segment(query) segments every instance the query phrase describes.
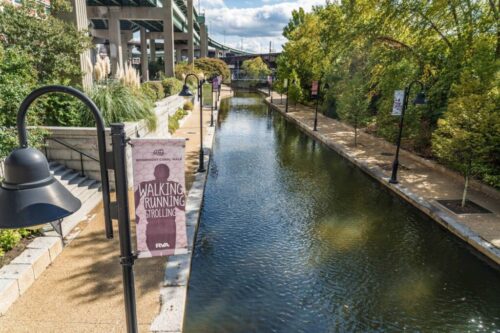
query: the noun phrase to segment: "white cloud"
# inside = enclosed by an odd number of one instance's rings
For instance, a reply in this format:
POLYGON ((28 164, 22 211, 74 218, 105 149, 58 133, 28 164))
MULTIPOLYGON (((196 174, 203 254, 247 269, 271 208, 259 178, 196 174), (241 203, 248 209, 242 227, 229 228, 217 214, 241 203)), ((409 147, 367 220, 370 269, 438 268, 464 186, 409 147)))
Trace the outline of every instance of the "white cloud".
POLYGON ((276 3, 271 3, 271 0, 262 0, 262 2, 270 3, 259 7, 231 8, 226 5, 223 0, 204 0, 200 3, 205 11, 210 36, 220 42, 224 42, 224 36, 228 46, 240 48, 242 43, 244 50, 258 52, 268 52, 269 46, 269 41, 273 41, 273 50, 281 51, 281 46, 286 40, 282 36, 283 27, 289 22, 293 10, 302 7, 307 11, 311 10, 314 5, 325 5, 325 0, 291 1, 276 3))

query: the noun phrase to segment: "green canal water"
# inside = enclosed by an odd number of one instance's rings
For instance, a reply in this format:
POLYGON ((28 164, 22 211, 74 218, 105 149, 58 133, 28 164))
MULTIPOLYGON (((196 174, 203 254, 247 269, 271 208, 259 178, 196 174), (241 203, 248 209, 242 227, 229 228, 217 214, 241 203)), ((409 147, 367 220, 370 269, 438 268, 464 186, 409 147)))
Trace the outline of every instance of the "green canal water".
POLYGON ((415 209, 396 197, 327 147, 315 142, 277 114, 269 111, 258 95, 238 93, 233 98, 223 101, 205 195, 200 227, 195 245, 189 289, 185 331, 190 333, 293 332, 432 332, 500 332, 500 274, 477 258, 457 240, 415 209))

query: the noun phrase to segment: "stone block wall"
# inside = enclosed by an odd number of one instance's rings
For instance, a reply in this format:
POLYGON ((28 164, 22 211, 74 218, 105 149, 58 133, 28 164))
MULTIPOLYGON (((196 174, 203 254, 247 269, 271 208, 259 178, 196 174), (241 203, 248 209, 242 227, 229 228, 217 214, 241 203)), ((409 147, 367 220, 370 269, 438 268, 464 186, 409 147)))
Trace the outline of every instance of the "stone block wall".
MULTIPOLYGON (((166 138, 170 137, 168 130, 168 117, 176 112, 178 108, 182 108, 185 100, 179 96, 170 96, 156 103, 155 112, 157 116, 157 128, 153 131, 149 130, 145 121, 133 122, 125 122, 125 131, 128 137, 132 138, 141 137, 155 137, 166 138)), ((73 127, 42 127, 49 133, 47 137, 57 139, 97 159, 99 157, 97 141, 97 134, 95 128, 73 127)), ((49 161, 54 161, 74 170, 81 171, 81 162, 79 153, 55 141, 48 139, 45 152, 49 161)), ((99 163, 84 156, 83 159, 84 172, 87 177, 97 180, 101 180, 99 163)), ((127 147, 127 167, 129 187, 133 185, 131 161, 132 163, 130 147, 127 147)), ((111 151, 111 144, 110 129, 106 128, 106 140, 107 150, 111 151)), ((114 175, 112 171, 109 171, 109 177, 112 189, 114 187, 114 175)))

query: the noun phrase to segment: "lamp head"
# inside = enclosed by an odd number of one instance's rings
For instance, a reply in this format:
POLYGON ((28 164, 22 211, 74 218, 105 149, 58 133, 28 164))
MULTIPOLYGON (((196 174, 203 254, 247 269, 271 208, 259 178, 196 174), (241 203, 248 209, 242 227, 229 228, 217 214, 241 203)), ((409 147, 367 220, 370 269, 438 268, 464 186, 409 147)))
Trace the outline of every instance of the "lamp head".
POLYGON ((187 84, 184 84, 182 89, 180 93, 179 92, 179 96, 186 97, 192 97, 193 95, 193 94, 190 90, 187 84))
POLYGON ((5 178, 0 185, 0 229, 20 228, 38 225, 58 220, 74 213, 81 207, 81 202, 67 189, 55 179, 50 172, 47 160, 41 152, 34 148, 25 147, 14 150, 7 158, 4 164, 5 178))
POLYGON ((420 91, 416 96, 413 102, 414 105, 423 105, 427 104, 426 96, 424 91, 420 91))

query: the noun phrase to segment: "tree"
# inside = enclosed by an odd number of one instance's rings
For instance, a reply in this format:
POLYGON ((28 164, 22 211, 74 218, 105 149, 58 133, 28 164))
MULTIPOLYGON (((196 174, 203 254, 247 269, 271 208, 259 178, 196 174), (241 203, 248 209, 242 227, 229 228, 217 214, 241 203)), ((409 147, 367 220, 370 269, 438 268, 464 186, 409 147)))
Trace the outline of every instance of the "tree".
MULTIPOLYGON (((484 88, 478 78, 467 73, 463 77, 462 82, 453 87, 455 96, 451 100, 445 117, 439 120, 437 129, 433 135, 433 150, 440 160, 461 172, 465 181, 461 206, 465 205, 470 177, 479 173, 486 160, 491 158, 492 148, 496 150, 496 158, 498 163, 498 146, 500 142, 500 112, 498 108, 500 97, 498 89, 492 89, 485 94, 482 88, 484 88), (490 144, 496 144, 497 148, 493 148, 490 144), (489 128, 493 128, 494 132, 490 132, 489 128)), ((500 168, 496 165, 497 176, 500 168)))
MULTIPOLYGON (((328 2, 322 7, 314 7, 311 12, 297 11, 283 31, 287 41, 279 58, 277 71, 279 79, 289 78, 294 70, 302 83, 308 83, 319 77, 327 78, 330 86, 325 103, 334 103, 339 109, 351 104, 349 96, 354 91, 359 92, 368 105, 372 128, 378 136, 393 142, 398 132, 398 119, 390 115, 393 99, 394 90, 402 89, 415 79, 424 82, 429 103, 424 107, 409 107, 405 120, 404 147, 427 157, 432 157, 433 135, 440 119, 447 119, 447 113, 451 112, 456 89, 465 73, 473 73, 483 84, 483 88, 473 93, 485 98, 499 83, 491 78, 499 76, 500 38, 499 1, 482 0, 478 1, 448 0, 422 1, 415 0, 401 1, 387 1, 357 0, 328 2), (364 80, 351 80, 360 74, 364 80), (349 87, 349 93, 338 87, 349 87)), ((498 177, 498 154, 496 128, 491 126, 484 129, 489 158, 482 159, 476 173, 485 182, 499 186, 498 177)))
MULTIPOLYGON (((91 46, 90 39, 85 32, 78 31, 75 25, 64 21, 56 16, 61 14, 71 8, 66 0, 54 0, 50 12, 37 1, 26 0, 21 7, 10 4, 3 4, 0 13, 0 42, 3 61, 0 61, 0 91, 3 101, 0 105, 0 126, 13 126, 15 123, 17 108, 28 92, 40 85, 60 83, 80 82, 82 74, 79 59, 80 54, 91 46)), ((45 118, 44 113, 40 112, 36 118, 29 119, 38 123, 43 122, 45 118)), ((71 97, 57 97, 57 104, 62 99, 69 100, 71 97)), ((57 125, 57 120, 51 125, 57 125)), ((50 101, 45 103, 50 106, 50 101)))
POLYGON ((267 76, 267 75, 271 74, 271 71, 267 65, 262 59, 261 57, 257 57, 252 59, 246 60, 244 61, 241 67, 241 70, 245 72, 248 77, 252 79, 262 79, 262 78, 267 76))
POLYGON ((343 82, 343 84, 336 89, 340 91, 338 98, 338 107, 337 112, 341 120, 345 121, 354 127, 354 145, 357 146, 358 128, 366 125, 369 119, 371 118, 368 111, 368 101, 362 84, 363 78, 358 72, 350 80, 343 82))

